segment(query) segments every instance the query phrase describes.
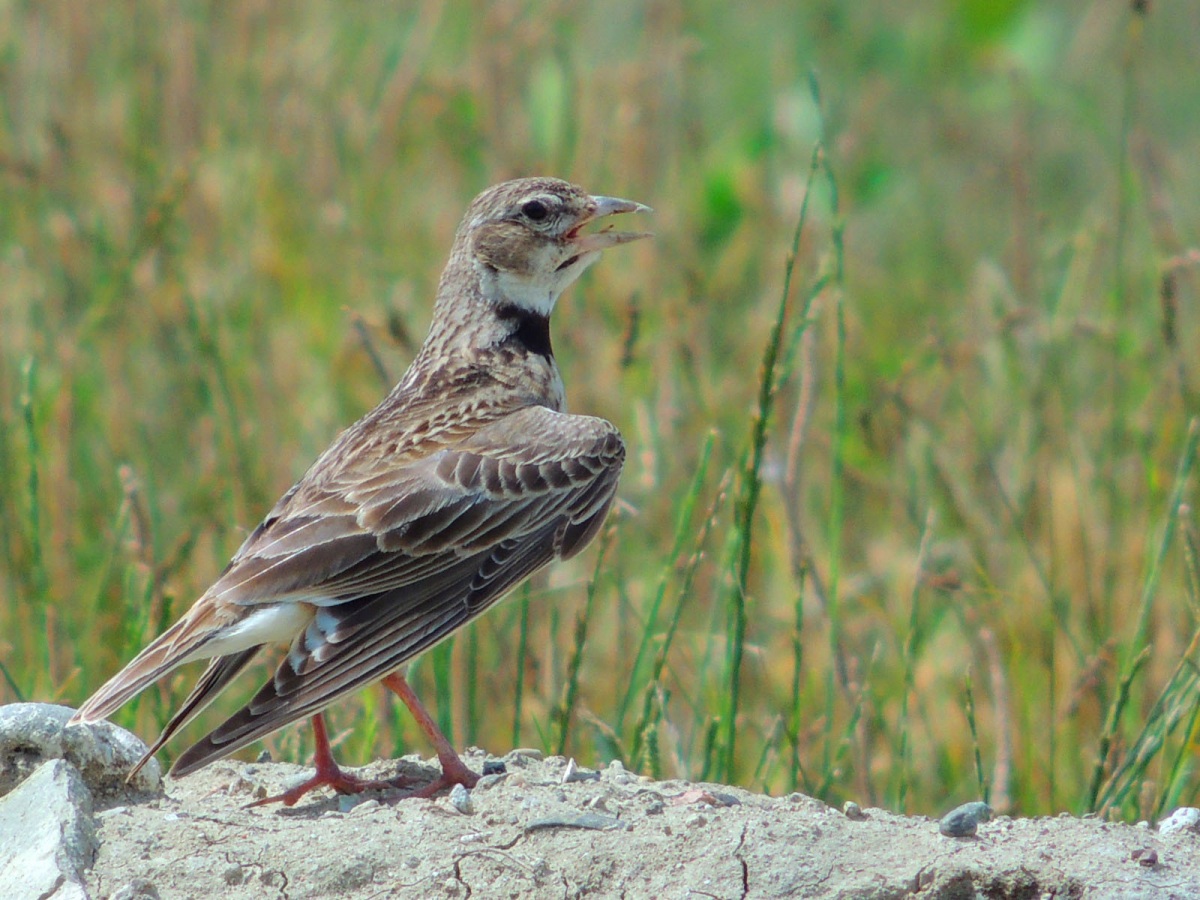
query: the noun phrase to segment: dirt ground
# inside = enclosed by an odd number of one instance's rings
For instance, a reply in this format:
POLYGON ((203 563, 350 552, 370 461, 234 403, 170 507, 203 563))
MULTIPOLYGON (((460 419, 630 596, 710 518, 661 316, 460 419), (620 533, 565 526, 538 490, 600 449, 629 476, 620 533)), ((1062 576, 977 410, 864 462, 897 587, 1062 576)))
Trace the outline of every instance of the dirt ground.
MULTIPOLYGON (((935 821, 870 809, 855 818, 799 794, 776 799, 724 786, 648 780, 613 764, 597 773, 577 769, 567 760, 519 750, 504 758, 506 774, 486 776, 459 810, 450 796, 393 802, 313 793, 296 807, 243 808, 254 798, 287 787, 308 770, 288 764, 218 763, 188 778, 166 782, 166 797, 98 812, 100 851, 86 880, 94 898, 409 898, 659 898, 822 897, 875 898, 1200 897, 1200 836, 1189 830, 1167 835, 1150 828, 1063 816, 1039 819, 997 818, 981 824, 975 837, 945 837, 935 821)), ((401 771, 429 778, 430 765, 412 756, 358 770, 373 777, 390 777, 401 771)), ((478 771, 486 757, 475 751, 465 758, 478 771)))

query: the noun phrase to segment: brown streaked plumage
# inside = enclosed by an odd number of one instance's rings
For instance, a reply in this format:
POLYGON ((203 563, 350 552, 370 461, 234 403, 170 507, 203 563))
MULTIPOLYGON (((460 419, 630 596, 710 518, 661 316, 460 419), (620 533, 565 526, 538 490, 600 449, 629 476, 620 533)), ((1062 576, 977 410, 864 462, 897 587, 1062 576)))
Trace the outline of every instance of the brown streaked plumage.
POLYGON ((344 432, 281 499, 243 544, 219 578, 187 613, 96 692, 71 721, 96 722, 178 666, 202 658, 211 662, 139 766, 230 683, 267 643, 291 645, 274 675, 245 706, 177 759, 171 774, 185 775, 303 717, 311 716, 317 739, 317 776, 276 799, 290 804, 319 784, 347 793, 371 786, 339 770, 330 755, 321 710, 356 688, 381 680, 404 700, 437 748, 444 776, 422 794, 454 782, 473 784, 474 779, 403 680, 403 665, 484 611, 518 582, 551 561, 576 554, 596 534, 611 503, 625 454, 617 428, 602 419, 566 414, 564 387, 552 353, 548 319, 558 297, 605 248, 644 237, 641 233, 581 230, 596 218, 649 209, 635 202, 593 196, 557 178, 527 178, 496 185, 475 198, 460 225, 439 288, 429 335, 406 375, 381 404, 344 432))

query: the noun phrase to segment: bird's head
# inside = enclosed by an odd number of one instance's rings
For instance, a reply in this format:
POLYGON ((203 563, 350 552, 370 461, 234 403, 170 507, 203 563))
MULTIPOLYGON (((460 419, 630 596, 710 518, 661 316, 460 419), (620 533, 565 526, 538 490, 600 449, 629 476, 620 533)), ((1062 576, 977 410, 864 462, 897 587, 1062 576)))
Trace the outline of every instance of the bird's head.
POLYGON ((456 237, 456 250, 464 251, 475 268, 485 297, 495 303, 516 306, 536 315, 549 316, 559 295, 607 248, 650 236, 643 232, 621 232, 608 229, 585 231, 585 227, 597 220, 617 213, 650 212, 650 208, 634 201, 591 195, 573 184, 553 178, 525 178, 497 184, 482 193, 470 204, 456 237))

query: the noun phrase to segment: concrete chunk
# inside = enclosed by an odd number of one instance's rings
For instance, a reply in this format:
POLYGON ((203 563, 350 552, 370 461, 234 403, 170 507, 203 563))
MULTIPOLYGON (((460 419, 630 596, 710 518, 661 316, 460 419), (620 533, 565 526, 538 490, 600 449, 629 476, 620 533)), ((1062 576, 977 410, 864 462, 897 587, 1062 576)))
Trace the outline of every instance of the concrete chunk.
POLYGON ((145 744, 133 734, 108 722, 67 727, 66 723, 74 712, 70 707, 41 703, 17 703, 0 707, 0 796, 6 795, 48 759, 64 759, 71 763, 82 777, 100 806, 114 805, 138 796, 162 794, 161 770, 156 760, 151 760, 127 786, 125 779, 128 772, 147 749, 145 744))
POLYGON ((91 795, 79 772, 67 761, 55 759, 44 763, 17 787, 0 800, 0 880, 6 900, 85 900, 88 896, 84 886, 84 873, 91 866, 98 848, 91 795))

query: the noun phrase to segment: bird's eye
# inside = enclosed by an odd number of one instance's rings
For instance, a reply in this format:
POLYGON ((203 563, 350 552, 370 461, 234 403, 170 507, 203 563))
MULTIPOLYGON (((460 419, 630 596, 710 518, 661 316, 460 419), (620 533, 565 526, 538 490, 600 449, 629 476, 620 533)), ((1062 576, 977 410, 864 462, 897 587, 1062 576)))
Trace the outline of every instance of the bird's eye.
POLYGON ((544 220, 547 216, 549 211, 545 203, 539 200, 535 199, 527 202, 520 208, 525 217, 535 222, 544 220))

